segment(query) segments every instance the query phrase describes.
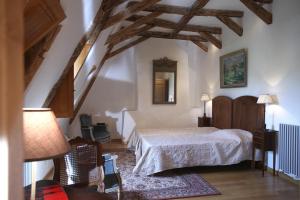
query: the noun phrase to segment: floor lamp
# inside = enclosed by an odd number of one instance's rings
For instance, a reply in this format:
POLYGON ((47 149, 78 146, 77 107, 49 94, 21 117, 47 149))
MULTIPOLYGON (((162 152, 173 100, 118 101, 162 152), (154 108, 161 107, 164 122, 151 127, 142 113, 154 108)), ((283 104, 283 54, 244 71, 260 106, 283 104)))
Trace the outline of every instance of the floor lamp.
POLYGON ((62 156, 70 150, 70 147, 64 136, 60 130, 55 117, 54 113, 49 109, 23 109, 23 119, 24 145, 25 151, 24 158, 25 162, 32 162, 32 169, 31 200, 35 200, 36 183, 36 179, 35 175, 36 169, 36 163, 33 161, 38 161, 51 159, 62 156))

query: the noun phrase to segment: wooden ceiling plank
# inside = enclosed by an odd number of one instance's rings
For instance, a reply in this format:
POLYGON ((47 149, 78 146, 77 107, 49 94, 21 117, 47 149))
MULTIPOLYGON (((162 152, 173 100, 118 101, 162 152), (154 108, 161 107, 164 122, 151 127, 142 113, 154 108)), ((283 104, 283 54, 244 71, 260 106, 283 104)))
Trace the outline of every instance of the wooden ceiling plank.
POLYGON ((242 36, 243 34, 243 29, 240 25, 235 22, 230 18, 225 16, 217 16, 218 19, 222 22, 229 28, 237 34, 237 35, 242 36))
POLYGON ((207 39, 206 39, 199 35, 190 35, 176 34, 163 32, 155 31, 148 31, 146 32, 140 33, 139 36, 149 37, 160 38, 169 39, 186 40, 193 40, 203 42, 207 42, 207 39))
MULTIPOLYGON (((174 6, 163 4, 156 4, 151 6, 150 6, 145 9, 144 10, 144 11, 153 12, 160 12, 168 14, 175 14, 182 15, 186 15, 190 12, 190 8, 186 7, 178 6, 174 6)), ((201 9, 194 13, 195 16, 221 16, 234 17, 238 17, 240 18, 244 16, 244 15, 243 11, 235 10, 230 10, 212 9, 201 9)), ((134 5, 138 3, 139 2, 133 1, 128 3, 128 6, 134 5)))
POLYGON ((209 33, 205 32, 203 32, 199 34, 201 35, 205 38, 215 46, 220 49, 222 48, 222 42, 213 35, 209 33))
POLYGON ((252 0, 240 0, 245 6, 261 19, 267 24, 272 24, 272 13, 271 13, 263 7, 260 5, 259 5, 252 0))
POLYGON ((106 28, 110 27, 115 24, 120 22, 131 16, 137 12, 141 11, 145 9, 150 6, 151 6, 160 1, 161 0, 144 0, 142 1, 137 3, 129 6, 126 9, 121 11, 110 18, 106 23, 104 28, 106 29, 106 28))
POLYGON ((208 52, 208 47, 204 44, 198 41, 192 40, 191 41, 204 51, 207 52, 208 52))
POLYGON ((128 26, 109 36, 106 42, 106 44, 109 43, 114 43, 114 41, 118 40, 127 35, 131 33, 138 27, 148 22, 150 22, 156 17, 162 14, 158 12, 153 12, 148 15, 141 18, 137 20, 132 24, 128 26))
MULTIPOLYGON (((182 29, 183 31, 196 32, 196 33, 201 32, 209 32, 213 34, 222 34, 222 29, 219 27, 215 27, 196 25, 192 25, 186 24, 182 29)), ((145 24, 152 25, 159 27, 171 29, 175 29, 177 27, 177 23, 162 19, 156 18, 152 21, 145 24)), ((127 19, 127 20, 133 22, 144 16, 138 15, 134 15, 127 19)))
POLYGON ((176 34, 180 32, 188 23, 194 16, 194 13, 198 10, 204 7, 209 1, 210 0, 196 0, 193 4, 188 14, 181 17, 180 21, 178 23, 176 28, 174 29, 173 34, 176 34))
POLYGON ((30 0, 26 5, 24 11, 24 52, 33 46, 37 43, 43 38, 52 30, 56 28, 66 17, 66 16, 62 7, 59 0, 30 0))

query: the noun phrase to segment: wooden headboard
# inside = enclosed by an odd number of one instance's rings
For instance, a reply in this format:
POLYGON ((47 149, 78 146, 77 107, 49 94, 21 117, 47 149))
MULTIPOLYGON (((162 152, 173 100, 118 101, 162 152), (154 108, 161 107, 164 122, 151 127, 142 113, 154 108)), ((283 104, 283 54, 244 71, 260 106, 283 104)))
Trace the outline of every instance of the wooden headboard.
POLYGON ((233 113, 232 124, 232 128, 237 129, 241 129, 246 130, 250 132, 254 132, 257 129, 262 129, 264 128, 265 120, 265 108, 264 104, 257 104, 257 97, 251 96, 242 96, 233 100, 233 113))
POLYGON ((257 97, 251 96, 242 96, 237 98, 233 100, 231 98, 224 96, 217 96, 212 101, 212 125, 217 128, 222 129, 241 129, 246 130, 253 133, 257 129, 263 129, 265 122, 265 106, 262 104, 257 104, 257 97))
POLYGON ((219 97, 215 97, 212 101, 212 125, 217 128, 222 129, 230 129, 232 126, 232 99, 228 97, 224 96, 217 96, 219 97))

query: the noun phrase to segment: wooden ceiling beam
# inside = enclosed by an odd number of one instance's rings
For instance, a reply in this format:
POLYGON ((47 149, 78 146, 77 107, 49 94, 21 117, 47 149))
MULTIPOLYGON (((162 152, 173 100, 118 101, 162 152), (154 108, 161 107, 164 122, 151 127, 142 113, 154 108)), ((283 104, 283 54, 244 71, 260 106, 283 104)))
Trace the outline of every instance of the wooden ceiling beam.
POLYGON ((222 22, 229 28, 237 34, 237 35, 242 36, 243 34, 243 28, 238 24, 230 18, 225 16, 217 16, 218 19, 222 22))
POLYGON ((128 44, 124 45, 125 46, 118 48, 120 49, 115 50, 108 54, 107 59, 108 59, 119 54, 124 51, 144 41, 150 38, 148 37, 142 37, 138 38, 139 39, 133 41, 128 44))
POLYGON ((199 34, 205 38, 215 46, 220 49, 222 48, 222 42, 213 35, 209 33, 205 32, 203 32, 199 34))
POLYGON ((105 11, 113 10, 113 9, 122 4, 126 2, 128 2, 128 0, 120 0, 106 1, 104 0, 103 3, 104 3, 103 8, 105 11))
POLYGON ((185 40, 193 40, 203 42, 207 42, 207 39, 206 39, 199 35, 190 35, 176 34, 163 32, 155 31, 148 31, 146 32, 140 33, 139 36, 149 37, 160 38, 170 39, 185 40))
POLYGON ((204 44, 201 42, 193 40, 190 40, 204 51, 207 52, 208 52, 208 47, 204 44))
POLYGON ((137 20, 132 24, 128 26, 109 36, 106 42, 106 44, 109 43, 116 43, 113 41, 117 41, 123 38, 124 37, 129 34, 132 35, 131 33, 134 32, 136 28, 148 22, 150 22, 156 17, 162 14, 158 12, 154 12, 149 14, 148 15, 141 18, 137 20))
POLYGON ((269 4, 273 3, 273 0, 254 0, 255 2, 265 4, 269 4))
POLYGON ((190 12, 186 15, 182 16, 179 22, 178 23, 176 28, 174 29, 173 34, 176 34, 180 32, 188 23, 193 17, 195 12, 204 7, 209 1, 210 0, 196 0, 193 4, 191 8, 190 7, 190 12))
MULTIPOLYGON (((182 29, 183 31, 196 32, 196 33, 201 32, 209 32, 213 34, 222 34, 222 29, 219 27, 215 27, 196 25, 192 25, 186 24, 182 29)), ((177 23, 162 19, 156 18, 152 20, 154 21, 148 22, 145 24, 152 25, 156 25, 154 26, 170 29, 174 29, 177 27, 177 23)), ((135 21, 142 17, 144 17, 140 15, 134 15, 127 19, 126 20, 134 22, 135 21)))
POLYGON ((261 19, 267 24, 272 24, 272 13, 271 13, 263 7, 263 6, 256 3, 252 0, 240 0, 245 6, 261 19))
POLYGON ((114 40, 109 41, 110 43, 111 44, 116 45, 126 40, 138 35, 139 34, 149 30, 154 27, 156 26, 153 25, 146 25, 140 28, 136 29, 135 29, 127 33, 125 34, 127 35, 122 35, 122 37, 120 37, 114 40))
MULTIPOLYGON (((175 14, 182 15, 186 15, 190 12, 190 8, 179 6, 174 6, 162 4, 157 4, 150 6, 145 9, 144 10, 144 11, 153 12, 160 12, 168 14, 175 14)), ((201 9, 194 13, 194 16, 218 16, 237 17, 243 17, 244 14, 243 11, 233 10, 229 10, 211 9, 201 9)), ((131 6, 136 4, 139 2, 133 1, 128 3, 128 6, 131 6)))
POLYGON ((113 25, 122 21, 131 16, 137 12, 141 11, 148 8, 150 6, 151 6, 160 1, 161 0, 144 0, 140 2, 135 3, 137 4, 132 4, 127 7, 126 9, 121 11, 113 16, 108 20, 107 21, 104 28, 106 29, 107 28, 113 25))
POLYGON ((102 67, 106 61, 108 57, 107 57, 112 49, 114 47, 111 45, 109 45, 105 54, 102 59, 100 63, 90 80, 88 84, 80 98, 78 102, 75 106, 75 107, 72 119, 71 117, 69 123, 70 125, 74 120, 79 111, 87 96, 90 90, 95 82, 102 67))
POLYGON ((55 96, 57 92, 58 89, 68 75, 70 70, 74 69, 73 68, 74 63, 80 54, 84 47, 87 42, 88 42, 92 45, 95 43, 98 37, 102 31, 105 23, 110 16, 110 14, 112 10, 105 11, 104 8, 104 4, 101 4, 101 5, 96 15, 90 28, 89 29, 83 36, 77 45, 72 54, 60 77, 59 78, 52 88, 47 97, 43 105, 43 107, 47 107, 55 96))

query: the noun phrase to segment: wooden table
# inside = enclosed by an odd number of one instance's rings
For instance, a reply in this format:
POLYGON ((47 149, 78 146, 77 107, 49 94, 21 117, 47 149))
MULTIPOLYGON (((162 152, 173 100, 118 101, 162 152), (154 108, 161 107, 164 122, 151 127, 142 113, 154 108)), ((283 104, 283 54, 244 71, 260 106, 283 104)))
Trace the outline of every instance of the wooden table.
MULTIPOLYGON (((59 193, 66 194, 68 198, 68 200, 113 200, 115 199, 111 196, 105 193, 101 193, 97 192, 95 186, 94 188, 86 186, 84 186, 80 184, 75 184, 77 185, 71 185, 65 186, 64 185, 63 190, 54 189, 59 193)), ((41 180, 36 182, 36 191, 37 191, 36 195, 37 199, 41 199, 41 195, 42 197, 45 193, 47 187, 49 193, 49 187, 61 188, 63 186, 61 186, 54 181, 50 180, 41 180)), ((25 200, 30 199, 31 185, 29 185, 24 188, 25 190, 25 200)), ((56 193, 50 192, 54 195, 56 193)))
POLYGON ((262 150, 262 176, 264 176, 265 166, 265 153, 268 151, 273 151, 273 173, 274 177, 275 175, 276 154, 276 139, 278 131, 272 130, 257 130, 254 132, 253 139, 252 159, 252 168, 255 168, 255 149, 257 148, 261 150, 262 150))
POLYGON ((211 118, 209 117, 204 116, 202 117, 198 117, 198 127, 210 127, 211 125, 211 118))
POLYGON ((113 198, 109 195, 104 193, 100 193, 91 189, 85 188, 81 188, 66 186, 65 188, 64 186, 65 192, 66 192, 69 199, 70 200, 113 200, 113 198))

